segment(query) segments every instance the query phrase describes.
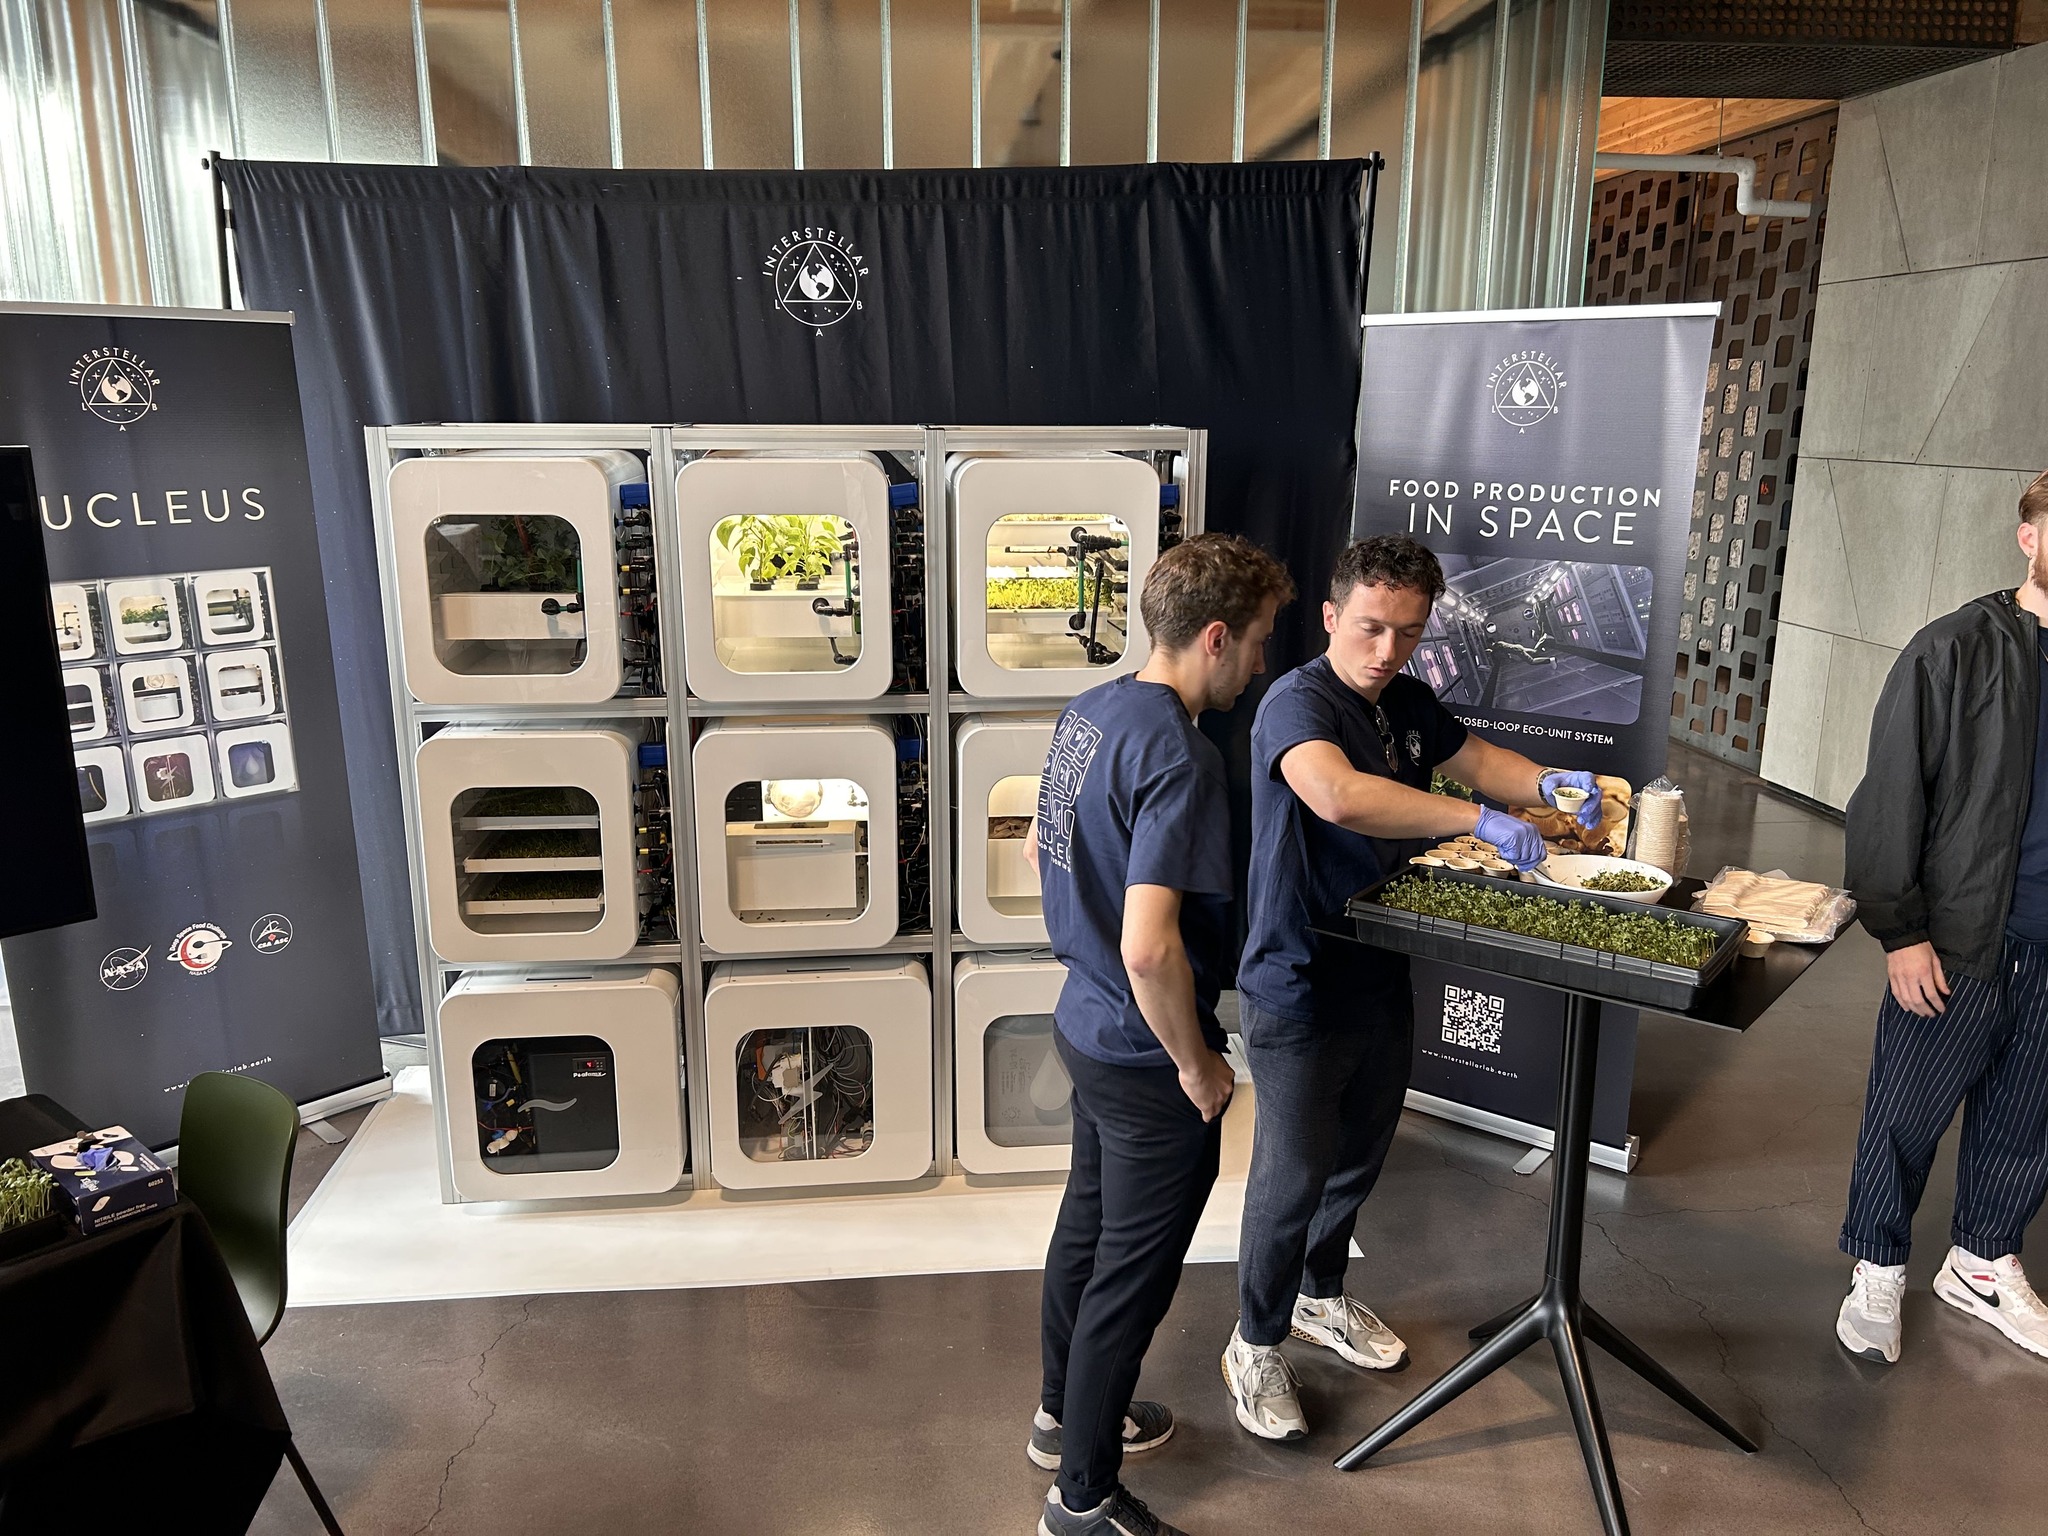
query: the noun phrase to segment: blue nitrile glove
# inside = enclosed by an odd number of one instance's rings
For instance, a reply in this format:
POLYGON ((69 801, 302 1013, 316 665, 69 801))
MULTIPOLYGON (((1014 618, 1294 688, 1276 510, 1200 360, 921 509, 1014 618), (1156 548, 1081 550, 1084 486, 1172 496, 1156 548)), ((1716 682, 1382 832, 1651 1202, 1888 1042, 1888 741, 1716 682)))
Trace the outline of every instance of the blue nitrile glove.
POLYGON ((1577 819, 1581 826, 1591 831, 1599 826, 1602 800, 1602 792, 1594 775, 1581 771, 1549 770, 1539 777, 1539 792, 1546 803, 1556 808, 1555 792, 1559 787, 1580 789, 1587 792, 1587 797, 1577 813, 1577 819))
POLYGON ((1519 870, 1527 870, 1542 862, 1548 854, 1541 835, 1533 825, 1516 817, 1488 808, 1481 808, 1475 834, 1479 839, 1497 847, 1501 858, 1512 864, 1519 870))

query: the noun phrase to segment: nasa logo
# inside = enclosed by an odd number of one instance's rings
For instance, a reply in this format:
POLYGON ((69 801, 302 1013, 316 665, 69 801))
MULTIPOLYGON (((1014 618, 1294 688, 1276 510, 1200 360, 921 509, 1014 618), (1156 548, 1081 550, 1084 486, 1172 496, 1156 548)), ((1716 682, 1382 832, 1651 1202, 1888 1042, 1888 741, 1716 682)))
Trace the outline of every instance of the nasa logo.
POLYGON ((190 925, 179 932, 172 945, 172 958, 192 976, 207 975, 218 966, 231 942, 223 929, 213 923, 201 922, 190 925))
POLYGON ((1492 412, 1521 433, 1557 414, 1567 382, 1560 364, 1552 355, 1538 350, 1512 352, 1487 375, 1492 412))
POLYGON ((158 408, 153 398, 158 376, 145 360, 125 348, 107 347, 92 349, 74 362, 69 372, 69 382, 79 392, 80 408, 122 430, 158 408))
POLYGON ((148 975, 148 950, 124 946, 111 951, 101 960, 99 974, 103 985, 110 991, 130 990, 142 983, 148 975))
POLYGON ((836 324, 864 307, 859 295, 859 281, 871 271, 848 239, 832 229, 807 226, 784 235, 771 248, 763 264, 762 275, 771 281, 775 308, 822 337, 825 327, 836 324))

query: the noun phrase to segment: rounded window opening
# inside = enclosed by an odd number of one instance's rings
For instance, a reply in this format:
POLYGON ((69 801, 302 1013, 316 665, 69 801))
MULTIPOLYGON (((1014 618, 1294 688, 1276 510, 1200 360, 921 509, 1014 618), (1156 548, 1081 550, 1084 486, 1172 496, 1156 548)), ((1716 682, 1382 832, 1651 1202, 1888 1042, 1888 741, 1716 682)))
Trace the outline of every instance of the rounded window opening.
POLYGON ((1067 1144, 1072 1138, 1071 1081, 1054 1047, 1054 1018, 1050 1013, 1003 1015, 992 1022, 984 1033, 984 1128, 989 1141, 998 1147, 1031 1147, 1067 1144))
POLYGON ((986 583, 987 645, 991 661, 1005 669, 1025 671, 1116 665, 1127 647, 1130 530, 1115 517, 1021 513, 996 518, 988 530, 986 583))
POLYGON ((561 675, 577 670, 587 655, 585 587, 581 539, 570 520, 547 514, 466 515, 436 519, 425 533, 427 581, 433 608, 433 639, 437 658, 448 671, 468 675, 561 675))
POLYGON ((1043 914, 1038 874, 1028 861, 1027 852, 1034 830, 1041 775, 1028 774, 1003 777, 992 786, 987 809, 986 897, 991 907, 1003 916, 1033 918, 1043 914))
POLYGON ((854 1026, 821 1027, 754 1031, 742 1037, 735 1048, 740 1148, 750 1160, 769 1163, 854 1158, 871 1149, 875 1133, 873 1047, 868 1032, 854 1026))
POLYGON ((594 1035, 489 1040, 478 1046, 471 1057, 479 1153, 486 1169, 501 1175, 598 1170, 611 1165, 621 1153, 615 1067, 611 1045, 594 1035))
POLYGON ((712 570, 714 651, 721 666, 735 673, 819 673, 855 665, 863 651, 858 537, 852 524, 839 516, 790 514, 774 516, 736 515, 719 520, 708 537, 712 570))
POLYGON ((728 793, 725 805, 728 897, 734 917, 746 924, 849 922, 861 917, 869 902, 869 800, 861 785, 850 779, 784 779, 741 782, 728 793))
POLYGON ((460 909, 465 923, 479 934, 555 934, 588 932, 601 922, 606 904, 598 801, 589 791, 574 785, 473 788, 455 797, 451 810, 460 909))

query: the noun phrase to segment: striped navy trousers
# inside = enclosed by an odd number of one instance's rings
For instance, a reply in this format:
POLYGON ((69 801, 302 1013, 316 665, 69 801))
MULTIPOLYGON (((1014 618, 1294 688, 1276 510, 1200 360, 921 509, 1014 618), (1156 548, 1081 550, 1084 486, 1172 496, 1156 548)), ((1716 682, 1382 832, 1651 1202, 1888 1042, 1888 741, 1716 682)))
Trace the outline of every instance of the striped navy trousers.
POLYGON ((1984 1259, 2021 1251, 2024 1232, 2048 1192, 2048 946, 2008 939, 1997 982, 1950 974, 1952 990, 1944 1013, 1925 1019, 1902 1008, 1887 989, 1879 1013, 1875 1047, 1840 1247, 1857 1258, 1880 1264, 1903 1264, 1909 1255, 1912 1222, 1939 1142, 1960 1103, 1965 1107, 1951 1235, 1955 1244, 1984 1259))

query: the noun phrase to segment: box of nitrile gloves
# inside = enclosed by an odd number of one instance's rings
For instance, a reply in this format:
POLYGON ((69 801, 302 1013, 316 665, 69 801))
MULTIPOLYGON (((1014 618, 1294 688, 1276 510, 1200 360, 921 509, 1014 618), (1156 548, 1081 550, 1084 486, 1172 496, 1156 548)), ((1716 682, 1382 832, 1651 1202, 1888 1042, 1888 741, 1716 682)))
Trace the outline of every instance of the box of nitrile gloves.
POLYGON ((55 1177, 60 1191, 71 1203, 82 1233, 89 1235, 126 1220, 172 1205, 177 1198, 171 1170, 123 1127, 114 1126, 30 1151, 32 1161, 55 1177))

